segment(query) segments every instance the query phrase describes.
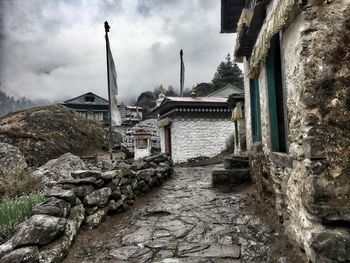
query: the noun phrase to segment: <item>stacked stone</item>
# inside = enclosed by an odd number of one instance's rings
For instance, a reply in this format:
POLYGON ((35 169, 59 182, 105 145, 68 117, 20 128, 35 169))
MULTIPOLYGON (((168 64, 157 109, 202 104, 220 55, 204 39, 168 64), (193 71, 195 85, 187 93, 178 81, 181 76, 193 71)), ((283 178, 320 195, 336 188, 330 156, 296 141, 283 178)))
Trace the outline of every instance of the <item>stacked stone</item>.
POLYGON ((114 170, 103 172, 95 170, 79 170, 71 172, 71 178, 61 180, 56 183, 44 194, 48 199, 34 208, 31 217, 19 226, 17 233, 7 242, 0 246, 0 262, 59 262, 65 257, 81 225, 87 228, 97 227, 101 223, 108 213, 114 213, 124 211, 134 204, 135 197, 149 191, 153 186, 158 186, 173 173, 172 161, 170 157, 165 154, 157 154, 132 163, 119 162, 114 170))

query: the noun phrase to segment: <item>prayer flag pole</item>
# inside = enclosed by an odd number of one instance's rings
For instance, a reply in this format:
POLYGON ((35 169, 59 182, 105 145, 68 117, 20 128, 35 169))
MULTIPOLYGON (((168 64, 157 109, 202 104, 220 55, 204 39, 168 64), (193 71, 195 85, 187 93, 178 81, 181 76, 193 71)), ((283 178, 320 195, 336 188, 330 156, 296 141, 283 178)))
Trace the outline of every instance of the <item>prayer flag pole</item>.
POLYGON ((107 74, 108 92, 109 110, 109 149, 110 159, 113 160, 112 147, 113 142, 112 139, 112 123, 111 104, 111 100, 110 83, 110 79, 109 60, 109 51, 108 53, 109 46, 108 31, 109 33, 110 26, 109 26, 107 21, 105 21, 104 24, 105 31, 106 49, 107 70, 107 74))
POLYGON ((180 68, 180 97, 183 97, 184 80, 185 69, 183 59, 183 51, 181 48, 180 53, 180 59, 181 63, 180 68))

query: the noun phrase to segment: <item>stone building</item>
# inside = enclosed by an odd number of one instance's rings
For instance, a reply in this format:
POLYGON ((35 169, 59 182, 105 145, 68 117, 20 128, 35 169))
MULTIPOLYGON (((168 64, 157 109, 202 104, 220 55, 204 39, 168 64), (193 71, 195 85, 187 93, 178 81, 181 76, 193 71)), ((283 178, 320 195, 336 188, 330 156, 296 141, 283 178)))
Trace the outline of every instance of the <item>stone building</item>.
POLYGON ((350 0, 321 1, 275 0, 268 1, 250 0, 221 0, 222 8, 222 33, 237 33, 234 50, 235 60, 244 62, 245 78, 245 106, 247 147, 252 171, 252 177, 259 194, 271 200, 291 240, 305 251, 311 262, 350 262, 350 91, 350 0))
POLYGON ((208 158, 216 155, 226 149, 226 142, 230 136, 234 131, 234 124, 230 122, 231 112, 227 105, 227 99, 218 97, 164 97, 163 94, 162 101, 155 111, 159 113, 159 118, 158 125, 160 129, 161 152, 166 152, 171 154, 174 163, 182 163, 197 158, 208 158))

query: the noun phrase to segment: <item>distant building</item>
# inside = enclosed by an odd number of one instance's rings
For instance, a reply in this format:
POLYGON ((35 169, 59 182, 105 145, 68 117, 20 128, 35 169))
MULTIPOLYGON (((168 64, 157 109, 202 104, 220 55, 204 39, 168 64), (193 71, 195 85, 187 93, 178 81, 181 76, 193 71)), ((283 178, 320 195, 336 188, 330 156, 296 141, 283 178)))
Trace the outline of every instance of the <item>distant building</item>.
POLYGON ((209 97, 221 97, 228 98, 230 95, 235 94, 240 94, 244 95, 244 90, 237 87, 231 84, 229 84, 207 95, 209 97))
POLYGON ((87 93, 79 96, 65 101, 61 104, 74 110, 81 116, 84 118, 89 119, 97 120, 101 122, 106 125, 108 125, 109 119, 109 101, 91 92, 87 93))
POLYGON ((230 120, 232 112, 228 107, 227 98, 209 97, 163 97, 163 100, 155 110, 159 115, 158 125, 160 128, 160 133, 161 151, 170 153, 173 159, 174 163, 182 163, 192 159, 204 157, 213 157, 226 149, 226 141, 233 133, 234 129, 234 125, 230 120))
MULTIPOLYGON (((62 105, 63 105, 74 110, 81 116, 86 119, 91 119, 99 121, 104 125, 107 126, 109 125, 109 101, 91 92, 87 93, 63 102, 62 105)), ((117 106, 120 113, 122 121, 122 125, 133 125, 141 121, 143 116, 142 112, 143 108, 134 106, 126 106, 123 104, 117 106)))

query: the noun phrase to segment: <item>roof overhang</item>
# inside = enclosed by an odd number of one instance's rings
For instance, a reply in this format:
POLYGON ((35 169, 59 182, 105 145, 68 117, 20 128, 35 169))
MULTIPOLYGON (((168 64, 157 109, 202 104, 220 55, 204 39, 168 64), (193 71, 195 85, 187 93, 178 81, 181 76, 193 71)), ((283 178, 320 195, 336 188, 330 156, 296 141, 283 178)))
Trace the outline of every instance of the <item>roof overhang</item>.
POLYGON ((240 17, 242 11, 245 5, 246 0, 221 0, 221 29, 220 33, 236 33, 237 31, 237 23, 240 17))

